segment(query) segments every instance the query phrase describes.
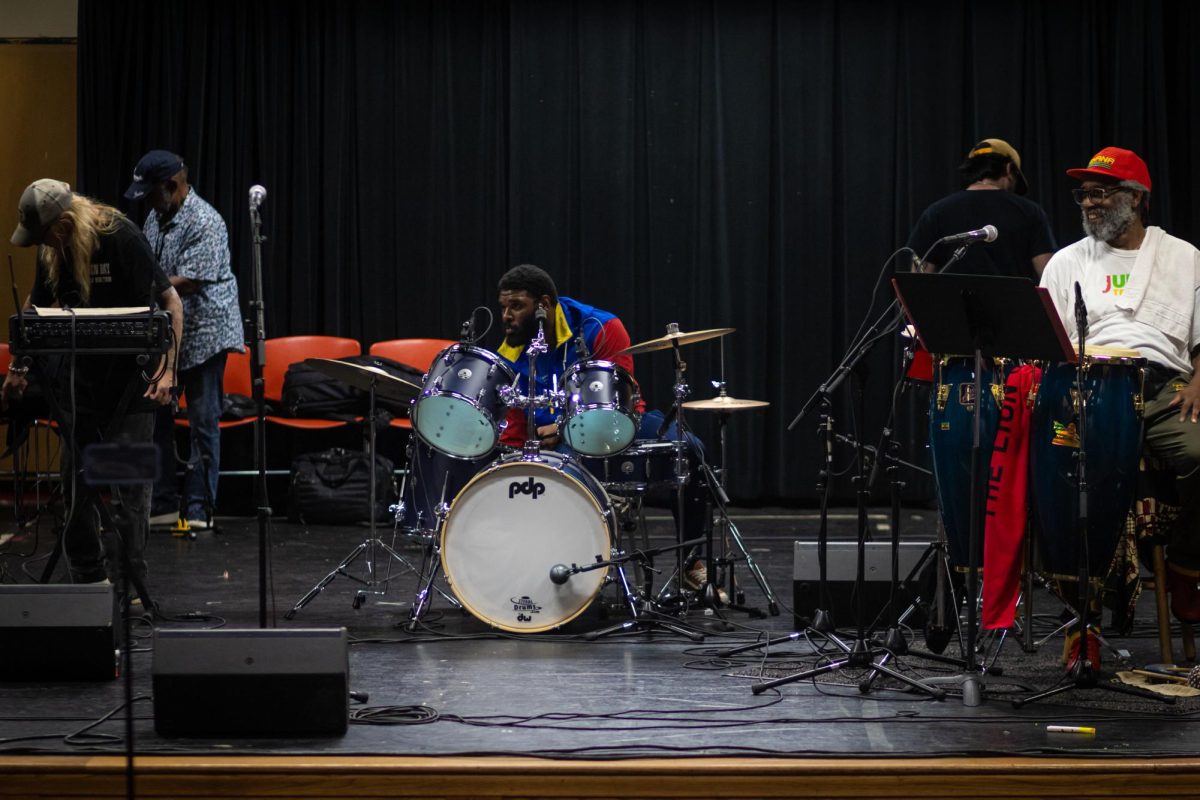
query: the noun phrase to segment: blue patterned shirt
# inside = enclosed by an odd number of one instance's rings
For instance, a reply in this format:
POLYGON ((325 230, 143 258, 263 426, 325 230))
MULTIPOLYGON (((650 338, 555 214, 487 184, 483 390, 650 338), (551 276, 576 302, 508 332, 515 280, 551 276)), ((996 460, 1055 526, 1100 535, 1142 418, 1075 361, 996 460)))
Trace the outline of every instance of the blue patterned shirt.
POLYGON ((225 224, 218 212, 191 188, 175 215, 161 228, 156 212, 151 211, 144 224, 144 233, 163 270, 168 277, 181 276, 199 285, 197 292, 180 296, 184 313, 183 341, 179 359, 180 371, 197 366, 223 351, 242 351, 244 335, 239 303, 237 281, 231 270, 228 237, 225 224))

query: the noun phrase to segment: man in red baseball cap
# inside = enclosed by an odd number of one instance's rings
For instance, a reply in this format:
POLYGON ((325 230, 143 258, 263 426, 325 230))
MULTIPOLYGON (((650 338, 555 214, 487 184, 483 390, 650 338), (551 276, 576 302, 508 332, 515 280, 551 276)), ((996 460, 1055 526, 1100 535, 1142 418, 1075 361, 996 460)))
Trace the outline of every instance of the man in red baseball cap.
MULTIPOLYGON (((1200 250, 1148 223, 1152 183, 1146 163, 1132 150, 1108 146, 1095 154, 1084 167, 1067 170, 1069 176, 1081 182, 1072 192, 1080 208, 1084 238, 1058 251, 1047 265, 1040 283, 1049 290, 1069 335, 1077 342, 1076 285, 1081 292, 1087 320, 1085 347, 1106 346, 1136 351, 1147 360, 1143 393, 1145 442, 1154 455, 1174 472, 1184 512, 1168 543, 1173 610, 1178 618, 1200 622, 1200 527, 1200 358, 1200 250)), ((1093 486, 1099 492, 1113 491, 1113 487, 1093 486)), ((1105 431, 1092 430, 1090 434, 1105 436, 1105 431)))

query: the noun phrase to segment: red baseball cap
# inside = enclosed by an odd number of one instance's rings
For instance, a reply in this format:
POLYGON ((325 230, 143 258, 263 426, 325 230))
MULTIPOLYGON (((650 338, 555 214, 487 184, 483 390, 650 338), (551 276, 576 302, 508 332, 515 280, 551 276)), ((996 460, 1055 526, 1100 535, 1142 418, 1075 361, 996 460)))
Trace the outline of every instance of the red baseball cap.
POLYGON ((1144 161, 1133 151, 1115 147, 1105 147, 1092 157, 1086 168, 1074 168, 1066 171, 1068 176, 1082 181, 1094 177, 1106 178, 1117 181, 1134 181, 1144 186, 1148 192, 1152 188, 1148 169, 1144 161))

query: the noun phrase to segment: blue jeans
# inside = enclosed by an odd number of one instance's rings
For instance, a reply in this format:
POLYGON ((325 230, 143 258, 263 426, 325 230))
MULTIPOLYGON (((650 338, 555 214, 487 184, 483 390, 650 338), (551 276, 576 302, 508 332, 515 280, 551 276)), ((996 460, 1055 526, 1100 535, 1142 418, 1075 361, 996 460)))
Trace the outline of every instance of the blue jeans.
POLYGON ((224 394, 223 382, 227 353, 221 352, 198 365, 180 372, 178 381, 186 396, 190 438, 190 453, 187 462, 182 462, 176 457, 174 420, 169 406, 158 410, 155 428, 155 441, 160 451, 160 479, 154 486, 152 506, 155 514, 180 508, 179 481, 176 474, 181 463, 191 465, 191 470, 186 474, 184 492, 186 503, 184 518, 191 520, 207 518, 209 509, 215 509, 220 457, 220 437, 219 422, 224 394))

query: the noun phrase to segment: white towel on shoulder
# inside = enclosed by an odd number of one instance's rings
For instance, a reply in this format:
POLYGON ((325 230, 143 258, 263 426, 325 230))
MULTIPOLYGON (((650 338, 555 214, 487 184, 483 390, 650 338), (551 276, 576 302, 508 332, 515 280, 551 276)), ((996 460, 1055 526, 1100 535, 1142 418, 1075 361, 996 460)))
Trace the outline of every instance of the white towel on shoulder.
POLYGON ((1117 307, 1132 312, 1135 320, 1154 326, 1167 335, 1190 346, 1192 342, 1193 320, 1197 288, 1200 284, 1200 251, 1187 242, 1167 234, 1158 226, 1149 226, 1122 295, 1114 300, 1117 307))

